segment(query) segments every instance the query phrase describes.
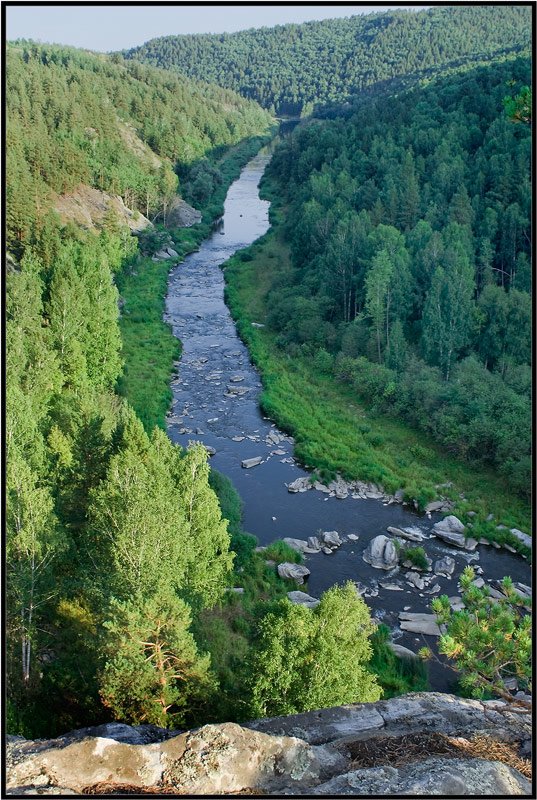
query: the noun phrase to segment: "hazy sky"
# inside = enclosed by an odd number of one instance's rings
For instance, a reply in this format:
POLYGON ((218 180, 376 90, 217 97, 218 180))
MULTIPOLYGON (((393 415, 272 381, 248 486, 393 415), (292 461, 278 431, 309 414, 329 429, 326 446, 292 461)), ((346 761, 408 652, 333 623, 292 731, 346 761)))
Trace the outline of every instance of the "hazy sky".
POLYGON ((287 23, 347 16, 397 8, 418 10, 427 6, 390 5, 386 6, 356 5, 275 5, 263 6, 245 3, 230 6, 218 5, 203 6, 195 3, 187 5, 161 5, 154 3, 137 7, 122 2, 112 6, 94 6, 90 4, 75 6, 65 3, 55 6, 29 4, 21 6, 6 6, 7 39, 25 38, 45 42, 66 44, 104 52, 132 47, 158 36, 186 33, 218 33, 287 23))

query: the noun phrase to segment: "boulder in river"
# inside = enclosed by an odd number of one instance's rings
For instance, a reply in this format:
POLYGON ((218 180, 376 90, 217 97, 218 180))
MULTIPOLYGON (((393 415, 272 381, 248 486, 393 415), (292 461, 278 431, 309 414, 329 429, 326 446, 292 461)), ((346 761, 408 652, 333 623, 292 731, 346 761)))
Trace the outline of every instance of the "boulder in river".
POLYGON ((304 583, 304 579, 310 575, 310 570, 305 567, 305 566, 288 562, 283 562, 278 565, 277 570, 280 578, 296 580, 298 584, 304 583))
POLYGON ((310 536, 307 541, 308 547, 312 549, 313 550, 320 550, 321 546, 320 542, 317 536, 310 536))
POLYGON ((330 494, 330 489, 325 485, 318 481, 315 481, 313 485, 314 489, 323 493, 330 494))
POLYGON ((287 593, 287 597, 292 603, 306 606, 308 608, 315 608, 321 601, 303 592, 296 590, 298 591, 292 591, 287 593))
POLYGON ((399 581, 389 580, 384 581, 379 581, 379 584, 383 589, 393 591, 404 591, 404 588, 399 581))
POLYGON ((417 588, 417 589, 422 590, 424 589, 425 585, 423 578, 418 573, 413 571, 409 571, 404 575, 409 583, 417 588))
POLYGON ((300 552, 306 554, 314 554, 320 552, 321 546, 317 541, 317 547, 313 546, 310 546, 308 541, 303 540, 289 537, 285 537, 283 540, 287 545, 297 552, 300 552))
POLYGON ((311 488, 311 485, 308 476, 298 478, 287 486, 289 492, 292 493, 302 492, 306 491, 311 488))
POLYGON ((387 532, 399 537, 412 541, 419 542, 423 541, 424 537, 423 533, 419 531, 411 529, 403 529, 395 527, 390 526, 387 528, 387 532))
POLYGON ((444 576, 450 578, 454 572, 455 566, 455 560, 449 556, 445 556, 435 562, 434 566, 434 570, 435 574, 444 576))
POLYGON ((242 460, 241 465, 243 468, 248 469, 256 466, 262 463, 263 459, 262 455, 257 457, 255 457, 242 460))
POLYGON ((444 518, 433 526, 433 531, 444 531, 456 533, 464 533, 465 529, 465 525, 454 515, 449 515, 444 518))
POLYGON ((398 554, 392 539, 383 535, 379 535, 372 539, 363 553, 363 560, 375 568, 389 570, 396 566, 398 562, 398 554))
POLYGON ((441 632, 434 614, 404 612, 400 612, 399 617, 401 630, 427 635, 439 636, 441 632))
POLYGON ((336 547, 341 546, 342 542, 337 531, 326 531, 321 533, 321 538, 324 544, 332 547, 336 547))
POLYGON ((447 544, 464 549, 466 545, 466 539, 463 533, 458 533, 447 530, 441 529, 437 529, 434 526, 433 531, 436 536, 446 542, 447 544))

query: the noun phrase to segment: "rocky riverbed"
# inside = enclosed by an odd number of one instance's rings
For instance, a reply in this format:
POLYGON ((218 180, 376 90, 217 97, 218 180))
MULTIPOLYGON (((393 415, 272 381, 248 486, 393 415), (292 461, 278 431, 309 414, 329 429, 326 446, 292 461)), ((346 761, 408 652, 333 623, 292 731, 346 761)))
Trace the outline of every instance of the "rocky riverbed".
MULTIPOLYGON (((258 404, 261 382, 238 335, 223 298, 224 280, 220 266, 236 251, 250 244, 268 230, 268 202, 259 199, 258 184, 270 156, 259 154, 244 169, 240 177, 229 189, 223 218, 213 235, 171 272, 165 317, 184 346, 177 376, 172 380, 173 402, 167 421, 170 438, 184 446, 191 440, 202 441, 211 454, 211 464, 230 478, 244 501, 244 528, 258 538, 260 547, 282 538, 303 542, 306 571, 301 589, 314 602, 328 587, 351 579, 372 609, 373 616, 389 625, 396 643, 413 651, 433 643, 438 632, 429 618, 431 598, 445 593, 458 603, 457 578, 468 563, 476 569, 477 578, 498 591, 498 581, 508 574, 523 588, 531 583, 529 565, 520 556, 475 540, 467 543, 472 518, 437 526, 451 509, 448 501, 430 506, 425 516, 402 504, 402 494, 387 495, 382 487, 361 482, 348 483, 339 480, 328 486, 310 481, 310 474, 294 461, 293 440, 260 414, 258 404), (399 555, 408 546, 425 548, 428 568, 422 571, 399 555)), ((452 675, 435 663, 431 667, 431 688, 444 691, 451 689, 452 675)))

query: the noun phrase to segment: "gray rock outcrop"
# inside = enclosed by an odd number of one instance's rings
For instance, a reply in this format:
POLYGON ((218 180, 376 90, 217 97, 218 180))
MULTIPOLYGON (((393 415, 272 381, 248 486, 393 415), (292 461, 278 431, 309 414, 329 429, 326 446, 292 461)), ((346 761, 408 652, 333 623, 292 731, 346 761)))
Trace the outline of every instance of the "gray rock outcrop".
POLYGON ((514 529, 510 529, 510 533, 522 544, 527 547, 531 549, 532 547, 532 540, 530 536, 517 529, 513 528, 514 529))
POLYGON ((320 600, 309 595, 303 592, 296 590, 298 591, 292 591, 287 593, 287 597, 292 603, 297 604, 304 605, 309 608, 315 608, 320 602, 320 600))
POLYGON ((387 570, 391 569, 397 565, 398 561, 398 554, 392 539, 383 535, 379 535, 372 540, 364 551, 362 556, 364 561, 375 568, 387 570))
POLYGON ((202 218, 201 212, 191 206, 179 196, 175 195, 172 200, 167 210, 166 219, 166 226, 170 228, 179 227, 190 227, 201 222, 202 218))
POLYGON ((310 546, 309 541, 289 537, 285 537, 283 540, 287 545, 297 552, 300 552, 306 554, 312 554, 320 552, 320 544, 316 547, 310 546))
POLYGON ((435 614, 400 612, 399 617, 401 630, 427 635, 438 636, 441 634, 441 630, 436 620, 435 614))
POLYGON ((340 795, 365 796, 385 795, 392 796, 480 796, 529 795, 531 791, 531 783, 519 772, 506 764, 479 759, 463 759, 438 757, 410 763, 397 768, 386 766, 355 770, 344 775, 338 776, 310 790, 313 796, 340 795))
POLYGON ((241 461, 241 466, 246 469, 249 469, 261 464, 263 460, 263 456, 254 457, 245 459, 241 461))
POLYGON ((307 477, 300 477, 295 480, 289 484, 287 488, 290 493, 294 493, 307 491, 308 489, 312 488, 309 478, 307 477))
POLYGON ((395 742, 398 752, 405 752, 403 736, 428 736, 433 744, 440 737, 456 737, 456 743, 467 742, 475 734, 518 747, 526 753, 532 734, 531 714, 516 714, 504 701, 477 701, 439 693, 416 693, 371 704, 355 704, 282 717, 256 720, 240 726, 234 723, 209 725, 187 732, 168 731, 151 726, 130 727, 116 723, 72 732, 54 740, 27 741, 21 737, 8 737, 6 751, 7 793, 17 796, 29 794, 90 794, 105 790, 105 794, 173 794, 184 795, 247 794, 321 796, 330 794, 355 795, 530 795, 531 786, 513 763, 491 762, 472 756, 462 757, 458 751, 452 758, 434 751, 392 763, 384 751, 395 742), (365 745, 378 753, 373 766, 359 768, 352 754, 365 745))
POLYGON ((326 545, 330 547, 338 547, 342 544, 342 540, 341 540, 337 531, 326 531, 321 533, 322 542, 326 545))
POLYGON ((453 515, 449 515, 434 525, 432 531, 435 535, 448 543, 457 547, 466 548, 466 539, 464 532, 466 529, 464 525, 458 518, 453 515))
POLYGON ((424 540, 424 535, 420 532, 416 530, 404 529, 390 526, 387 528, 387 532, 395 536, 413 541, 420 542, 424 540))
POLYGON ((455 560, 449 556, 445 556, 435 562, 434 566, 434 570, 435 574, 440 575, 447 577, 451 577, 454 571, 455 567, 455 560))

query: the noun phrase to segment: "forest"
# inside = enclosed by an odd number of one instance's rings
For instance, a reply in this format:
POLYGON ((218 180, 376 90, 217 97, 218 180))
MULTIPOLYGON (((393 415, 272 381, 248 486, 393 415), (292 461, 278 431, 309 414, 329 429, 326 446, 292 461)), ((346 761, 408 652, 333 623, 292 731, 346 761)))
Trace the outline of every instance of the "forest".
POLYGON ((170 36, 154 39, 123 53, 127 59, 134 59, 233 89, 277 114, 306 116, 319 106, 345 103, 366 88, 398 77, 406 79, 411 75, 445 70, 449 67, 494 58, 507 53, 531 48, 531 10, 524 6, 475 4, 460 7, 455 16, 450 7, 438 7, 414 12, 401 10, 242 31, 234 33, 170 36))
POLYGON ((423 429, 454 453, 473 462, 493 464, 513 489, 528 497, 530 490, 531 348, 530 185, 530 125, 509 120, 502 101, 530 82, 530 65, 527 59, 515 59, 445 78, 392 99, 389 104, 373 101, 345 119, 304 123, 278 147, 267 173, 286 199, 285 234, 291 248, 292 270, 276 276, 267 296, 267 322, 278 335, 278 345, 292 356, 313 358, 319 370, 333 375, 378 408, 423 429))
POLYGON ((266 580, 262 561, 252 555, 254 543, 224 518, 213 485, 234 500, 231 488, 209 472, 206 451, 200 445, 186 452, 173 445, 159 426, 146 429, 116 387, 124 368, 117 283, 133 268, 149 269, 151 260, 142 257, 136 239, 109 214, 98 231, 86 231, 72 224, 64 226, 52 210, 52 197, 82 182, 125 195, 135 205, 145 206, 145 193, 152 187, 155 207, 178 185, 174 168, 179 145, 185 161, 266 132, 271 118, 260 108, 226 91, 202 86, 138 65, 124 66, 104 58, 63 48, 17 43, 8 51, 8 258, 6 308, 6 431, 7 722, 10 732, 45 736, 113 717, 134 721, 159 722, 204 719, 215 713, 218 682, 208 652, 199 647, 190 628, 207 609, 223 602, 236 555, 230 548, 233 532, 254 575, 252 584, 266 580), (140 137, 163 160, 156 176, 145 154, 133 153, 121 138, 120 123, 134 122, 140 137))
POLYGON ((138 64, 124 62, 120 56, 109 58, 66 47, 38 45, 21 41, 10 43, 7 49, 6 95, 8 99, 7 143, 7 243, 9 250, 17 256, 40 235, 50 204, 50 192, 65 193, 82 183, 123 197, 127 206, 152 217, 163 200, 176 192, 178 183, 175 168, 199 163, 220 148, 236 144, 250 135, 269 131, 272 118, 255 103, 244 99, 232 92, 138 64), (141 142, 129 142, 127 126, 132 126, 141 142), (143 143, 150 149, 146 153, 139 147, 143 143))

